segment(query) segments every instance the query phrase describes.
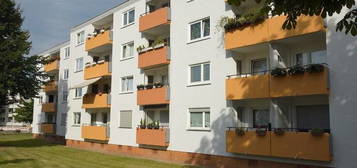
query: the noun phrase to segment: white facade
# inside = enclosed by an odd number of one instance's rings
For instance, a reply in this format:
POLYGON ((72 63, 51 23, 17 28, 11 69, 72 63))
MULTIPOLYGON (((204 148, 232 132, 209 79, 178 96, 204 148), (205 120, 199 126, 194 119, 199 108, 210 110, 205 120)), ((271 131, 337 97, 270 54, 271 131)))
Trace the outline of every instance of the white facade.
MULTIPOLYGON (((356 78, 354 65, 356 53, 357 42, 351 37, 334 31, 334 24, 344 15, 335 15, 326 19, 328 29, 327 33, 317 33, 297 38, 286 39, 228 51, 224 46, 224 30, 218 26, 221 16, 234 16, 231 7, 222 0, 217 0, 206 4, 202 0, 182 1, 170 1, 170 15, 171 21, 169 26, 152 32, 139 32, 139 17, 148 11, 145 0, 130 0, 104 13, 73 28, 70 34, 70 41, 40 54, 46 56, 55 51, 60 51, 60 61, 57 103, 57 134, 71 140, 83 141, 81 126, 86 125, 107 124, 110 131, 109 144, 140 147, 137 143, 136 131, 140 121, 148 116, 148 111, 158 111, 151 117, 160 120, 166 111, 169 117, 168 126, 170 131, 169 144, 166 150, 227 156, 236 156, 242 158, 273 161, 287 163, 333 167, 350 167, 354 164, 353 159, 357 151, 357 147, 354 143, 357 137, 352 133, 356 120, 357 115, 353 114, 354 96, 354 85, 356 78), (254 127, 253 110, 268 110, 270 123, 273 128, 295 128, 299 126, 297 112, 307 106, 313 106, 320 109, 329 108, 329 123, 320 122, 320 125, 330 125, 327 129, 331 128, 333 162, 319 162, 271 157, 265 157, 245 155, 238 155, 226 152, 226 128, 239 126, 254 127), (253 61, 265 59, 265 70, 271 70, 278 67, 284 68, 296 65, 298 61, 296 55, 302 53, 311 56, 313 52, 327 53, 327 62, 330 74, 330 95, 305 96, 241 101, 232 101, 226 100, 226 80, 228 75, 238 74, 253 73, 253 61), (94 61, 94 55, 103 58, 108 54, 111 71, 111 76, 104 78, 109 81, 111 88, 109 93, 111 98, 110 108, 89 110, 82 108, 83 100, 81 96, 76 98, 76 87, 86 82, 84 78, 84 70, 76 71, 77 60, 83 57, 83 64, 94 61), (169 38, 170 48, 170 65, 145 69, 138 68, 138 54, 136 48, 157 37, 169 38), (137 85, 148 83, 149 76, 153 76, 153 81, 162 81, 166 78, 169 86, 169 104, 158 107, 146 107, 137 105, 137 85), (113 33, 111 47, 95 52, 86 52, 85 44, 78 41, 84 33, 85 40, 96 28, 109 27, 113 33), (209 18, 209 33, 196 40, 190 40, 190 25, 209 18), (191 128, 190 119, 192 111, 196 112, 203 111, 203 122, 207 121, 206 125, 201 128, 191 128), (190 74, 191 68, 201 66, 201 82, 193 82, 190 74), (134 42, 134 53, 130 56, 123 59, 123 46, 134 42), (131 126, 121 126, 121 112, 131 113, 131 126), (131 89, 123 90, 123 79, 131 78, 133 82, 131 89), (130 23, 129 11, 135 10, 134 22, 130 23), (65 59, 65 51, 66 47, 70 47, 70 57, 65 59), (80 123, 75 121, 75 113, 80 113, 80 123), (103 123, 105 113, 109 113, 108 122, 103 123), (62 100, 65 93, 68 93, 67 103, 62 100), (63 79, 66 69, 69 73, 68 79, 63 79), (61 119, 66 116, 66 125, 61 119), (236 62, 240 62, 239 69, 236 62), (95 121, 91 116, 96 116, 95 121)), ((35 99, 33 133, 41 133, 39 126, 44 121, 39 100, 35 99)), ((93 86, 84 86, 81 95, 91 92, 93 86)), ((46 97, 45 93, 41 92, 39 96, 46 97)))

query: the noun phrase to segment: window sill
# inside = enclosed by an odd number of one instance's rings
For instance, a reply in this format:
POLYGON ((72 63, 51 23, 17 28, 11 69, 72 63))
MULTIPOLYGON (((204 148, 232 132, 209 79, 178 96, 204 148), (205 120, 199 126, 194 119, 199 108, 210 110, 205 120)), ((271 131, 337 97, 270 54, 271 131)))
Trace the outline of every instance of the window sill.
POLYGON ((201 86, 210 85, 212 84, 209 82, 201 82, 199 83, 192 83, 187 85, 187 87, 201 86))
POLYGON ((75 124, 77 125, 72 125, 72 127, 80 127, 80 125, 79 125, 75 124))
POLYGON ((78 44, 77 43, 75 47, 78 47, 84 44, 84 42, 78 44))
POLYGON ((118 94, 122 95, 135 93, 133 92, 135 91, 130 91, 128 92, 121 92, 118 94))
POLYGON ((121 29, 123 29, 130 26, 135 24, 135 22, 131 23, 130 23, 126 25, 122 25, 121 29))
POLYGON ((73 100, 78 100, 83 98, 81 97, 75 97, 77 98, 73 98, 73 100))
POLYGON ((84 72, 82 71, 84 70, 77 70, 79 71, 74 71, 74 73, 84 72))
POLYGON ((212 37, 208 36, 206 37, 205 37, 193 40, 188 41, 187 44, 190 44, 195 43, 201 41, 207 40, 211 38, 212 37))
POLYGON ((130 56, 132 57, 125 58, 121 58, 120 61, 124 61, 129 60, 134 58, 134 56, 130 56))
POLYGON ((132 127, 117 127, 120 129, 132 129, 132 127))
POLYGON ((212 130, 209 128, 187 128, 186 131, 204 131, 209 132, 212 130))

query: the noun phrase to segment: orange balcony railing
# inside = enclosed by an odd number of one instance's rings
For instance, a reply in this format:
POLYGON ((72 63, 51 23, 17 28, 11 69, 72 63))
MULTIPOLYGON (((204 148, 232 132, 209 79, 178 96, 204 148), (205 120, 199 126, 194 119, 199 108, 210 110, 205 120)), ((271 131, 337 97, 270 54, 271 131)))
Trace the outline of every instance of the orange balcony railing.
POLYGON ((42 106, 42 112, 56 112, 56 104, 54 103, 43 103, 42 106))
POLYGON ((110 108, 110 104, 111 98, 110 94, 86 94, 85 96, 84 94, 82 108, 88 109, 103 108, 110 108))
POLYGON ((104 141, 108 141, 109 139, 109 130, 107 126, 81 126, 82 136, 80 136, 84 139, 95 140, 104 141))
POLYGON ((95 36, 87 39, 85 47, 85 50, 88 51, 98 48, 103 47, 108 45, 112 45, 112 31, 109 30, 102 33, 98 34, 95 36))
POLYGON ((170 24, 170 9, 169 7, 166 7, 159 9, 147 14, 140 17, 139 22, 139 31, 142 32, 162 25, 166 25, 170 24))
POLYGON ((98 63, 94 65, 86 66, 84 73, 84 79, 86 80, 94 78, 107 76, 111 76, 111 70, 110 63, 108 62, 104 62, 102 63, 98 63))
POLYGON ((297 20, 297 24, 295 29, 287 30, 282 29, 282 26, 286 18, 285 16, 278 16, 267 19, 262 23, 257 25, 251 26, 246 27, 242 29, 238 29, 234 31, 226 32, 225 35, 225 48, 228 50, 262 43, 277 40, 283 39, 291 37, 313 33, 318 32, 322 32, 326 30, 323 19, 321 17, 313 16, 314 17, 308 16, 300 16, 297 20))
POLYGON ((57 82, 55 81, 50 81, 46 83, 44 87, 44 91, 47 92, 53 92, 57 91, 58 87, 57 82))
POLYGON ((154 105, 165 104, 169 104, 169 87, 165 86, 161 88, 146 89, 144 90, 138 90, 137 95, 137 104, 140 105, 154 105))
POLYGON ((159 48, 154 49, 139 53, 139 58, 138 67, 143 69, 161 65, 166 65, 170 63, 170 49, 168 46, 164 46, 159 48))
POLYGON ((44 65, 44 71, 46 72, 50 72, 59 70, 59 62, 61 62, 57 59, 53 60, 53 61, 49 63, 44 65))
POLYGON ((144 145, 156 146, 165 147, 169 146, 169 132, 168 134, 169 129, 164 128, 156 129, 145 129, 137 128, 136 135, 136 140, 137 144, 144 145))
POLYGON ((46 134, 55 134, 56 132, 56 124, 41 124, 41 133, 46 134))

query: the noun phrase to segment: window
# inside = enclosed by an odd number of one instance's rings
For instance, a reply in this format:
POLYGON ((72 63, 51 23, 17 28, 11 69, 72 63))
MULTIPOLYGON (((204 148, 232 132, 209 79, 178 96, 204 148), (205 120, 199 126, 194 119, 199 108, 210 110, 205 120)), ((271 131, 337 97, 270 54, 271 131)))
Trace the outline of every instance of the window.
POLYGON ((75 91, 75 98, 81 98, 82 96, 82 88, 76 88, 75 91))
POLYGON ((63 79, 66 80, 69 78, 69 69, 64 69, 63 75, 63 79))
POLYGON ((206 18, 206 19, 201 20, 191 23, 190 24, 190 41, 193 41, 198 40, 207 37, 211 36, 210 35, 210 18, 206 18))
POLYGON ((295 59, 295 64, 298 65, 318 64, 328 63, 327 62, 327 55, 326 50, 321 50, 319 51, 315 51, 311 52, 301 53, 296 54, 295 59))
POLYGON ((313 128, 330 129, 330 127, 329 106, 327 105, 299 105, 301 106, 296 106, 296 112, 297 128, 304 130, 308 130, 313 128))
POLYGON ((133 76, 129 76, 127 77, 123 77, 121 81, 122 81, 122 85, 121 92, 132 92, 133 90, 133 76))
POLYGON ((61 126, 66 126, 67 122, 66 123, 67 115, 66 113, 62 113, 61 116, 61 126))
POLYGON ((191 65, 190 68, 190 83, 201 83, 210 81, 210 63, 203 63, 201 64, 191 65))
POLYGON ((79 112, 75 112, 74 114, 74 118, 73 122, 74 120, 74 125, 80 125, 81 123, 81 113, 79 112))
POLYGON ((208 108, 191 108, 193 109, 189 109, 189 118, 190 124, 189 122, 189 127, 195 129, 209 129, 210 127, 210 109, 208 108))
POLYGON ((43 97, 41 95, 38 100, 39 100, 39 105, 42 105, 43 101, 43 97))
POLYGON ((123 26, 125 26, 131 24, 135 22, 135 9, 133 9, 128 11, 124 13, 123 14, 123 26))
POLYGON ((132 128, 132 111, 128 110, 126 111, 120 111, 120 120, 119 127, 124 128, 132 128))
POLYGON ((267 66, 266 59, 259 59, 255 60, 252 60, 251 65, 251 70, 253 75, 260 74, 264 74, 267 69, 267 66))
POLYGON ((65 59, 68 59, 70 56, 70 47, 66 47, 68 48, 65 48, 65 59))
POLYGON ((130 58, 134 56, 134 42, 129 42, 131 43, 124 44, 122 47, 122 59, 130 58))
POLYGON ((253 110, 253 127, 256 128, 268 128, 270 123, 270 117, 269 110, 267 109, 260 109, 258 110, 253 110))
POLYGON ((80 31, 82 32, 77 33, 77 45, 85 43, 84 42, 85 38, 84 34, 85 36, 85 32, 84 31, 80 31))
POLYGON ((64 103, 67 102, 68 98, 68 92, 67 91, 63 91, 63 95, 62 100, 64 103))
POLYGON ((91 125, 95 125, 97 120, 97 116, 96 113, 91 113, 90 116, 91 121, 91 125))
POLYGON ((83 58, 77 58, 76 61, 76 72, 82 71, 83 69, 83 58))

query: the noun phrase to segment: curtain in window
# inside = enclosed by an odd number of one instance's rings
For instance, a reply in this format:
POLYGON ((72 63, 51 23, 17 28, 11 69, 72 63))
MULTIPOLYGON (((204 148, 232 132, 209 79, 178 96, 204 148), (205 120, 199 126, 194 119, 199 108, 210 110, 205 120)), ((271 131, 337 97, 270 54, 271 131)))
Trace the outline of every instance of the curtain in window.
POLYGON ((197 82, 201 81, 201 65, 196 65, 198 66, 192 66, 191 69, 191 82, 197 82))
POLYGON ((121 85, 122 83, 121 87, 122 89, 121 88, 122 92, 126 91, 126 82, 125 78, 122 78, 122 80, 121 85))
POLYGON ((129 78, 127 79, 128 83, 127 89, 129 89, 126 91, 133 91, 133 78, 129 78))
POLYGON ((203 35, 205 37, 210 35, 210 19, 207 19, 203 20, 203 26, 204 30, 203 35))
POLYGON ((197 112, 191 112, 190 115, 190 119, 191 119, 190 123, 190 127, 203 127, 203 120, 202 122, 203 117, 203 113, 197 112))
POLYGON ((197 39, 201 37, 201 24, 199 21, 198 23, 192 24, 191 27, 191 40, 197 39))
POLYGON ((209 81, 210 79, 210 64, 204 64, 204 79, 202 80, 206 81, 209 81))
POLYGON ((210 113, 209 112, 205 112, 205 126, 206 128, 210 127, 210 113))
POLYGON ((133 23, 135 19, 135 10, 133 10, 129 12, 129 23, 133 23))
POLYGON ((127 25, 128 23, 128 14, 126 12, 123 17, 124 21, 124 25, 127 25))

